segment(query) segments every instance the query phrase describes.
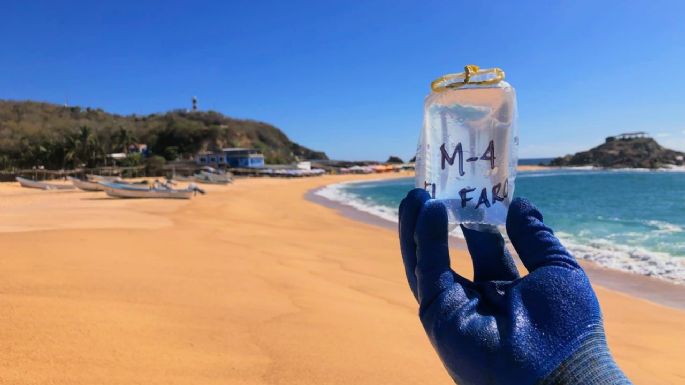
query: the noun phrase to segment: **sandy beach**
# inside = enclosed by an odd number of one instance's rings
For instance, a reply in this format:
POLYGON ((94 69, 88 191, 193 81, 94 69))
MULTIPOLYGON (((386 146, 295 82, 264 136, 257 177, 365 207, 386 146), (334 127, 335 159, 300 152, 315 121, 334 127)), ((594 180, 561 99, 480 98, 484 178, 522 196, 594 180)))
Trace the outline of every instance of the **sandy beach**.
MULTIPOLYGON (((379 178, 374 176, 329 176, 307 179, 239 179, 231 186, 210 186, 208 195, 185 201, 116 200, 99 193, 45 191, 22 189, 15 183, 0 183, 0 384, 452 384, 424 334, 417 316, 417 306, 406 284, 395 231, 356 221, 304 198, 308 191, 323 185, 361 178, 379 178)), ((593 280, 604 313, 609 343, 616 360, 635 384, 685 384, 685 312, 602 287, 593 280)), ((453 267, 466 276, 471 275, 470 260, 464 251, 452 250, 453 267)))

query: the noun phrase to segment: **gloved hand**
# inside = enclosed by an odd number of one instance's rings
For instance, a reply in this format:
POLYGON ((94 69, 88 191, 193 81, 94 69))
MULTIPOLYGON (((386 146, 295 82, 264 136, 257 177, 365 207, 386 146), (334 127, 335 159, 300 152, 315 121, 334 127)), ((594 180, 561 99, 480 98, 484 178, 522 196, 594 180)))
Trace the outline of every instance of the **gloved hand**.
POLYGON ((599 304, 587 277, 579 265, 544 223, 541 213, 527 200, 515 198, 510 205, 506 224, 508 236, 529 274, 521 278, 499 232, 479 232, 462 227, 473 262, 474 280, 470 281, 455 273, 449 266, 447 214, 443 204, 430 198, 425 190, 415 189, 410 192, 400 205, 399 229, 402 254, 410 287, 419 304, 419 316, 429 338, 452 378, 460 385, 509 384, 513 385, 552 384, 614 384, 631 384, 613 361, 606 344, 599 304))

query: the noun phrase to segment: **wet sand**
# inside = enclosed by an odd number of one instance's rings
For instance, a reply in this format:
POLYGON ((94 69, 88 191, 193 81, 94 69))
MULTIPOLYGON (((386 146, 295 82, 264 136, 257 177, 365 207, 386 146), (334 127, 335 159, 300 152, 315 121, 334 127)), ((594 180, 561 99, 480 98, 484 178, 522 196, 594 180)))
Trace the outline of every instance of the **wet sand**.
MULTIPOLYGON (((22 189, 13 183, 0 183, 0 305, 0 384, 448 384, 452 383, 427 340, 417 317, 417 307, 406 285, 395 231, 351 219, 304 198, 308 191, 323 185, 366 176, 330 176, 302 180, 242 179, 227 187, 209 186, 209 194, 189 201, 114 200, 101 193, 39 191, 22 189)), ((678 384, 684 381, 685 312, 597 286, 610 345, 619 363, 636 384, 678 384)), ((464 251, 453 250, 453 266, 462 273, 470 276, 470 263, 464 251)))

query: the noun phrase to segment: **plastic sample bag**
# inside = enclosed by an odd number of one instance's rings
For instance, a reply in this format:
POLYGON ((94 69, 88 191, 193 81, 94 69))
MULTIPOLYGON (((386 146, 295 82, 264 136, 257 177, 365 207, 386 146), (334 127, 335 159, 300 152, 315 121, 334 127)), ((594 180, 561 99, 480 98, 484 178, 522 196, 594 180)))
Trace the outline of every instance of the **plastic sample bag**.
POLYGON ((427 189, 432 198, 442 200, 447 207, 450 224, 477 224, 500 225, 505 224, 508 207, 513 195, 518 155, 518 144, 516 98, 514 88, 504 81, 504 72, 499 69, 481 69, 471 65, 465 67, 465 72, 443 76, 432 83, 432 91, 425 100, 424 124, 419 142, 416 159, 416 187, 427 189))

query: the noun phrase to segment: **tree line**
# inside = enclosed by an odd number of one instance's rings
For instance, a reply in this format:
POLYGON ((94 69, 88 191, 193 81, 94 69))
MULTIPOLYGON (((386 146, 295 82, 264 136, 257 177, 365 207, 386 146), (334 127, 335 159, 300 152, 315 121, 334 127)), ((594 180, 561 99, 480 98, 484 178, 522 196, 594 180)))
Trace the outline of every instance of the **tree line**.
POLYGON ((234 119, 213 111, 195 112, 176 110, 161 114, 135 115, 120 115, 108 113, 100 109, 61 106, 53 104, 27 101, 0 101, 0 170, 19 168, 73 169, 83 167, 92 168, 113 164, 107 153, 127 153, 126 158, 118 161, 119 166, 135 166, 143 163, 147 154, 154 162, 190 159, 200 151, 213 151, 226 147, 241 147, 254 148, 264 153, 267 163, 287 163, 302 159, 326 159, 325 153, 314 151, 293 142, 279 129, 266 123, 249 120, 234 119), (130 145, 146 143, 149 153, 144 155, 129 149, 130 145))

